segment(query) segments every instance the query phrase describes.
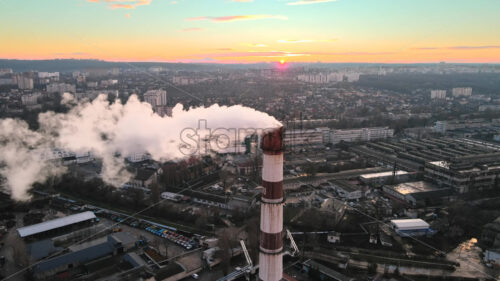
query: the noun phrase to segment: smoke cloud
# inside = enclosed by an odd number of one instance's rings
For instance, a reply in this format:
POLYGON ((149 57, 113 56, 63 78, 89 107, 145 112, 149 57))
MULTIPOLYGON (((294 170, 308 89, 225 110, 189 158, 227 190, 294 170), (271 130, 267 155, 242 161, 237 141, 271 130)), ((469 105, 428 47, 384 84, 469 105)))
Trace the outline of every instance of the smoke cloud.
POLYGON ((46 181, 49 177, 59 175, 65 172, 65 168, 60 164, 43 160, 38 151, 56 148, 76 153, 90 152, 96 157, 102 159, 103 165, 101 175, 104 181, 115 186, 128 182, 131 176, 125 169, 125 158, 140 153, 149 153, 154 160, 160 161, 181 159, 187 156, 181 149, 185 144, 180 136, 187 128, 196 131, 200 120, 205 120, 210 128, 255 128, 274 128, 282 125, 276 119, 265 113, 239 105, 226 107, 215 105, 184 110, 180 103, 173 108, 172 117, 166 116, 162 117, 156 114, 148 103, 142 102, 134 94, 124 105, 119 101, 110 104, 103 94, 94 100, 77 103, 66 93, 62 102, 68 106, 72 106, 68 113, 45 112, 38 115, 39 129, 35 131, 30 130, 26 122, 13 119, 0 119, 0 176, 4 178, 2 185, 17 200, 29 199, 27 192, 34 183, 46 181))

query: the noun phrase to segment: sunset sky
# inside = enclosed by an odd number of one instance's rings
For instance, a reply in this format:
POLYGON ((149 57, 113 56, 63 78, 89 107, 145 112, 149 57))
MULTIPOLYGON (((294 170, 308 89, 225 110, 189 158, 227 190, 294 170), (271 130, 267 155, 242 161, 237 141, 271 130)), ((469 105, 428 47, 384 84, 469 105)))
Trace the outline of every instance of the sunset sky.
POLYGON ((31 0, 0 0, 0 58, 23 59, 88 58, 118 61, 218 62, 232 63, 269 62, 284 60, 288 62, 451 62, 500 62, 500 0, 254 0, 31 0))

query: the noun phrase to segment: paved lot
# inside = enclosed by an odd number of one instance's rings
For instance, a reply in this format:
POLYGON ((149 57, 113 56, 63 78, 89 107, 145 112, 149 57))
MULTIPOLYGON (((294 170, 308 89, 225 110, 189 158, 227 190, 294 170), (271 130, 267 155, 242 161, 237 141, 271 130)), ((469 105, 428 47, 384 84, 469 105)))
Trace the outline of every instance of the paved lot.
POLYGON ((500 281, 500 274, 499 272, 486 267, 482 261, 480 256, 481 250, 477 245, 477 239, 473 238, 460 244, 460 245, 447 255, 447 258, 451 260, 455 260, 460 263, 461 266, 451 275, 472 277, 473 278, 492 278, 496 279, 500 281))
MULTIPOLYGON (((138 239, 141 235, 147 238, 152 246, 156 248, 163 247, 162 244, 167 247, 167 257, 171 257, 176 256, 185 252, 184 248, 168 240, 155 235, 151 233, 141 229, 128 226, 129 225, 120 224, 114 227, 117 228, 121 228, 122 231, 130 233, 133 236, 138 239)), ((112 221, 104 218, 100 220, 104 223, 112 225, 116 223, 112 221)))

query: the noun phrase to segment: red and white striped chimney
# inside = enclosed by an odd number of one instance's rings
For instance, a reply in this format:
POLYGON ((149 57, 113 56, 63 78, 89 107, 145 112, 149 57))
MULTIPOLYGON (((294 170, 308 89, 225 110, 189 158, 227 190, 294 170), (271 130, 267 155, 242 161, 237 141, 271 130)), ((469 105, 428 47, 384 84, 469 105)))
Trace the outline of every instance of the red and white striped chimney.
POLYGON ((282 280, 283 272, 283 263, 282 259, 283 245, 282 235, 283 231, 283 151, 284 147, 283 142, 283 127, 266 133, 262 136, 261 146, 263 153, 263 159, 262 182, 263 189, 261 199, 260 239, 259 270, 259 279, 265 281, 278 281, 282 280))

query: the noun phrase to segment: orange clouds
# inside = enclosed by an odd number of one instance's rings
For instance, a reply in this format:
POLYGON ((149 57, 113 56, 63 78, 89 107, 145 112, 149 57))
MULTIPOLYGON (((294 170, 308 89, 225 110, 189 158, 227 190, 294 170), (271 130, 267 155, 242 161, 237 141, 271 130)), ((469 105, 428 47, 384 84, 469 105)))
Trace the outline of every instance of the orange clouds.
POLYGON ((272 51, 256 52, 250 51, 246 52, 244 51, 242 52, 234 52, 220 53, 202 54, 196 55, 198 56, 207 57, 230 58, 235 58, 258 57, 286 57, 305 56, 309 56, 309 54, 295 53, 291 52, 279 51, 272 51))
POLYGON ((97 3, 102 2, 108 3, 109 7, 113 9, 134 9, 139 6, 148 5, 150 4, 152 0, 87 0, 87 2, 97 3))
POLYGON ((475 50, 494 49, 500 49, 500 45, 484 45, 480 46, 461 46, 441 47, 422 47, 414 48, 412 49, 419 50, 441 50, 445 49, 452 50, 475 50))
POLYGON ((204 20, 215 22, 227 22, 236 21, 249 20, 270 19, 274 19, 285 20, 289 19, 285 16, 279 15, 272 15, 258 14, 256 15, 242 15, 222 16, 218 17, 204 16, 188 18, 185 20, 190 21, 206 21, 204 20))
POLYGON ((322 42, 331 42, 338 41, 335 39, 324 39, 318 40, 308 39, 290 40, 286 40, 282 39, 277 41, 279 43, 291 44, 304 43, 322 42))
POLYGON ((500 46, 453 46, 455 47, 450 47, 450 49, 459 50, 464 50, 471 49, 469 50, 482 49, 500 49, 500 46))

